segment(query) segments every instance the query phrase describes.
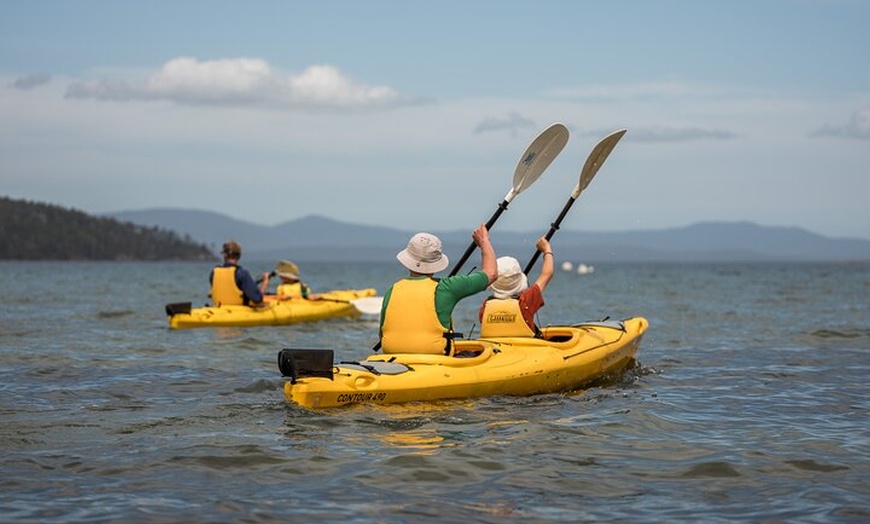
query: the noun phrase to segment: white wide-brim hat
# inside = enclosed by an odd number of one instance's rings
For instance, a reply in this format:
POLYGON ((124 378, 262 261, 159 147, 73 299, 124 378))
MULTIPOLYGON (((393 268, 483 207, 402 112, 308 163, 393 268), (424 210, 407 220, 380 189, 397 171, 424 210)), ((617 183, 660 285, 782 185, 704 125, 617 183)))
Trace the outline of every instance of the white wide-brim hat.
POLYGON ((410 239, 406 248, 398 253, 396 257, 399 262, 405 267, 411 271, 424 274, 433 274, 443 270, 449 265, 448 257, 442 253, 442 244, 440 240, 437 236, 427 233, 417 233, 410 239))
POLYGON ((528 288, 528 281, 527 276, 523 273, 518 261, 512 257, 506 256, 497 258, 498 277, 489 287, 496 298, 504 299, 520 293, 528 288))

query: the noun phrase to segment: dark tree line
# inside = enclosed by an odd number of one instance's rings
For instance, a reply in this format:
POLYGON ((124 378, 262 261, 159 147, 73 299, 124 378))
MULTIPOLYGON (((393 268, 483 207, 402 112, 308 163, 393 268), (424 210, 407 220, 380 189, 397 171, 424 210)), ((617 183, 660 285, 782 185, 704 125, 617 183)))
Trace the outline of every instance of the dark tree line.
POLYGON ((196 243, 187 234, 183 237, 176 232, 154 227, 148 227, 105 217, 96 217, 77 210, 63 208, 59 206, 0 197, 0 259, 26 260, 212 260, 216 258, 206 245, 196 243))

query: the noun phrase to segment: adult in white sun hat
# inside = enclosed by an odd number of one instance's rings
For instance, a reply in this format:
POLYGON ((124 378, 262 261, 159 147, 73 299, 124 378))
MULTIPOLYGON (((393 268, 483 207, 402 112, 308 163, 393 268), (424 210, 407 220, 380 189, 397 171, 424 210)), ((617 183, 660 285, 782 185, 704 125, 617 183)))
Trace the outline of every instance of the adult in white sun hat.
POLYGON ((540 330, 535 324, 534 319, 537 312, 544 305, 543 292, 554 274, 554 259, 550 244, 546 237, 541 237, 536 244, 537 249, 543 254, 541 273, 533 285, 529 287, 527 277, 523 272, 518 261, 512 257, 501 257, 497 259, 498 277, 489 287, 493 294, 484 301, 479 311, 479 317, 481 324, 481 338, 504 337, 533 337, 541 335, 540 330))
POLYGON ((483 291, 497 278, 496 258, 487 229, 482 223, 471 235, 481 254, 480 268, 467 274, 437 279, 433 275, 447 268, 449 261, 447 256, 443 254, 441 241, 437 236, 423 232, 415 234, 408 243, 407 247, 398 253, 396 258, 409 272, 408 276, 394 283, 385 293, 380 318, 380 345, 385 353, 412 353, 449 354, 452 350, 452 312, 461 299, 483 291))

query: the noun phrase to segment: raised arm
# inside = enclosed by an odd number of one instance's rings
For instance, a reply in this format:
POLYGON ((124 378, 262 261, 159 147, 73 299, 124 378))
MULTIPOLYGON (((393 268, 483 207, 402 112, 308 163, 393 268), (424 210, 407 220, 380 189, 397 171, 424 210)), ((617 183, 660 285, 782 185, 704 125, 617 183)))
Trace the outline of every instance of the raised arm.
POLYGON ((498 275, 495 251, 490 240, 489 232, 483 223, 472 233, 473 240, 480 250, 481 254, 481 270, 487 274, 490 284, 495 281, 498 275))
POLYGON ((554 273, 554 258, 551 246, 549 242, 545 237, 541 237, 536 244, 537 249, 542 253, 543 259, 541 270, 541 272, 535 283, 541 289, 542 293, 550 281, 554 273))

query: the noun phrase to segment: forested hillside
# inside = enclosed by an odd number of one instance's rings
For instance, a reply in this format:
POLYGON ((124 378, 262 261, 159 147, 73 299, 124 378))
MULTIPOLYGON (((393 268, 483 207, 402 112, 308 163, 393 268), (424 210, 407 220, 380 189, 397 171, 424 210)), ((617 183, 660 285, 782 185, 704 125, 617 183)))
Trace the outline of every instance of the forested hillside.
POLYGON ((190 237, 181 237, 178 233, 156 227, 147 227, 110 218, 95 217, 79 211, 46 204, 0 197, 0 259, 25 260, 210 260, 216 257, 204 244, 195 243, 190 237))

